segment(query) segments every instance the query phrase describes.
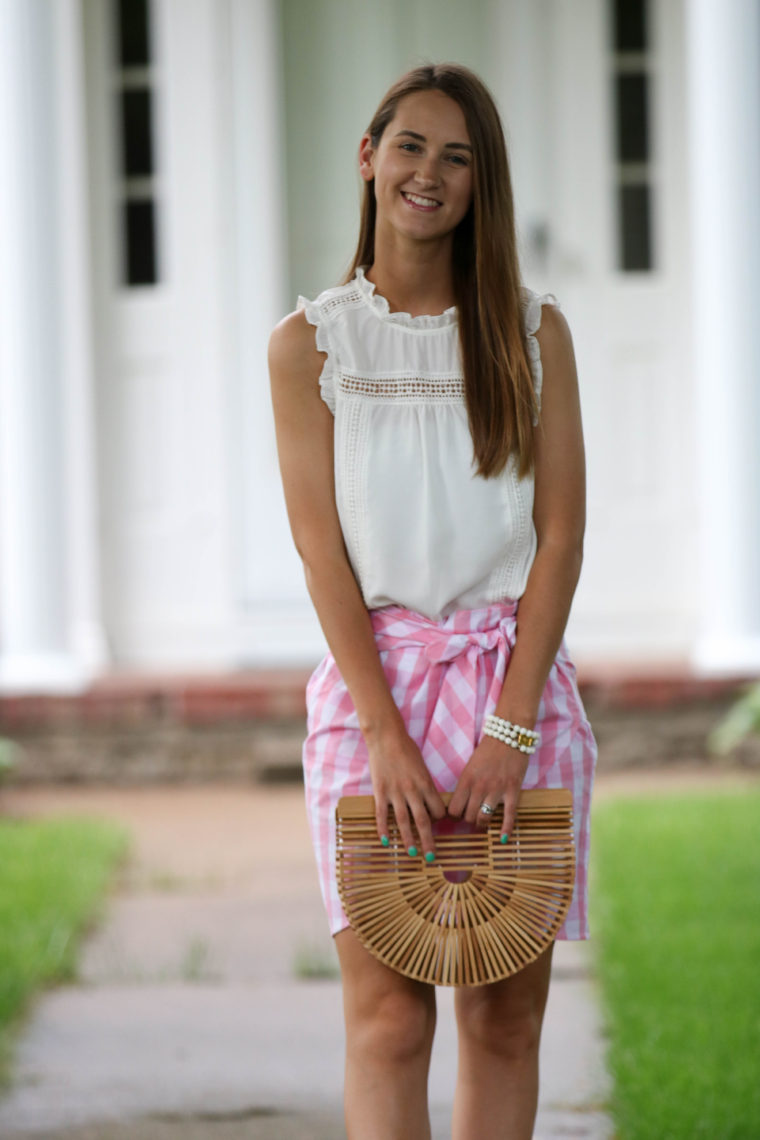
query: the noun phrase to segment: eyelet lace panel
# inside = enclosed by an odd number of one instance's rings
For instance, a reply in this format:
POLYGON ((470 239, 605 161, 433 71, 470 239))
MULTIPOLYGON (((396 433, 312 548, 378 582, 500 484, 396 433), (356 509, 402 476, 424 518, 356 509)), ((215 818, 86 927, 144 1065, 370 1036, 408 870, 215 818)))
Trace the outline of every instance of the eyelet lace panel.
POLYGON ((411 374, 389 377, 371 377, 345 372, 341 370, 338 375, 337 383, 340 390, 347 395, 370 400, 382 400, 393 403, 461 403, 464 398, 464 381, 461 374, 456 373, 444 375, 424 376, 411 374))
POLYGON ((458 318, 457 306, 452 306, 439 314, 413 316, 407 312, 390 312, 390 307, 386 298, 376 292, 376 283, 367 280, 364 267, 359 266, 356 270, 355 280, 365 300, 381 319, 413 330, 426 330, 442 328, 455 323, 458 318))
MULTIPOLYGON (((543 375, 543 370, 540 352, 540 347, 535 335, 541 323, 543 304, 550 303, 561 309, 561 307, 554 293, 548 293, 540 295, 525 288, 523 301, 524 311, 524 321, 527 338, 527 345, 533 377, 537 405, 540 413, 543 375)), ((539 423, 537 415, 533 420, 534 426, 539 423)))
POLYGON ((325 315, 330 318, 345 310, 359 307, 364 304, 363 295, 354 280, 342 286, 338 286, 326 291, 322 296, 321 308, 325 315))

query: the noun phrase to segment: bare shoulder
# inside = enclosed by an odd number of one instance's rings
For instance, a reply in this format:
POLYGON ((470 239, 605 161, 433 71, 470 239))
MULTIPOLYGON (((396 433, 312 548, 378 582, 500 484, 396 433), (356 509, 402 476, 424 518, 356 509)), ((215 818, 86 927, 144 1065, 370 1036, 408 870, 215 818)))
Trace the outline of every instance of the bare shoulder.
POLYGON ((316 349, 316 330, 308 321, 304 312, 301 308, 290 313, 279 321, 270 334, 268 349, 268 361, 273 382, 282 377, 288 377, 294 380, 300 380, 311 385, 315 377, 319 375, 326 355, 316 349))
POLYGON ((576 362, 572 334, 567 320, 564 314, 556 305, 549 303, 541 306, 542 313, 540 325, 535 335, 539 345, 544 381, 544 401, 550 390, 560 387, 575 391, 578 383, 576 362))
POLYGON ((553 352, 572 352, 572 336, 568 322, 562 310, 556 305, 552 303, 546 303, 541 306, 541 320, 540 325, 535 334, 541 348, 543 359, 544 349, 553 352))

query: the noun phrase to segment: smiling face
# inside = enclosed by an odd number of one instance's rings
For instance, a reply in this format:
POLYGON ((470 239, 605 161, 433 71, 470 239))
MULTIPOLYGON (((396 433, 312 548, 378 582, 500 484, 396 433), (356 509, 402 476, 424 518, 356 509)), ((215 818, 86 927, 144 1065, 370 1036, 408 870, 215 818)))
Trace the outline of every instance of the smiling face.
POLYGON ((374 148, 368 135, 363 136, 360 146, 360 174, 365 181, 373 180, 377 208, 376 231, 389 227, 414 240, 429 240, 449 235, 464 217, 472 201, 473 185, 473 159, 470 139, 462 109, 453 99, 437 90, 423 90, 404 96, 399 102, 394 116, 385 129, 378 146, 374 148))

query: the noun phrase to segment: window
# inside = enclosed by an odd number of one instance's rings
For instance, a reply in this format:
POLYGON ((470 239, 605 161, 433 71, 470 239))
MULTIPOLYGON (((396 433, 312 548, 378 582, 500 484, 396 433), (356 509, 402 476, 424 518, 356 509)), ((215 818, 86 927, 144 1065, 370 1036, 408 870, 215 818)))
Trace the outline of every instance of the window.
POLYGON ((652 56, 649 29, 648 0, 611 0, 612 18, 612 35, 617 241, 617 267, 624 271, 648 271, 654 268, 652 226, 652 158, 650 106, 651 96, 650 66, 652 56))
POLYGON ((114 0, 115 58, 115 89, 118 111, 117 116, 120 164, 118 174, 121 246, 120 278, 122 283, 128 287, 155 285, 159 279, 157 217, 157 186, 154 139, 154 69, 152 61, 149 0, 114 0))

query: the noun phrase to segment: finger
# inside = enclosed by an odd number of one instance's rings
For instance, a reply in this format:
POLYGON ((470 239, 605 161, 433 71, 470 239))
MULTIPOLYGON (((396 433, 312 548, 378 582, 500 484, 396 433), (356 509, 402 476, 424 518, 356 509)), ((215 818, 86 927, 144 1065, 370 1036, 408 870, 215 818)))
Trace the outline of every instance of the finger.
POLYGON ((478 812, 476 822, 479 828, 485 830, 490 826, 497 805, 495 796, 485 796, 478 808, 478 812))
POLYGON ((508 842, 514 830, 519 798, 519 792, 515 793, 507 793, 504 798, 504 816, 501 828, 501 839, 502 843, 508 842))
POLYGON ((486 790, 481 786, 476 785, 471 788, 465 811, 464 816, 468 823, 477 825, 480 821, 480 807, 486 800, 486 790))
POLYGON ((415 799, 411 803, 414 818, 421 845, 421 851, 427 862, 433 862, 435 858, 435 846, 430 815, 425 802, 422 798, 415 799))
POLYGON ((413 832, 407 803, 405 799, 399 796, 394 802, 394 810, 401 837, 402 843, 407 852, 417 854, 418 850, 418 842, 413 832))
POLYGON ((463 773, 452 795, 448 805, 448 812, 449 816, 458 818, 462 816, 467 806, 470 794, 469 783, 464 773, 463 773))
POLYGON ((378 835, 383 846, 389 846, 388 809, 388 802, 385 796, 377 795, 375 798, 375 816, 378 835))
POLYGON ((444 818, 447 813, 447 808, 440 794, 434 786, 427 789, 423 793, 428 812, 433 819, 438 820, 444 818))

